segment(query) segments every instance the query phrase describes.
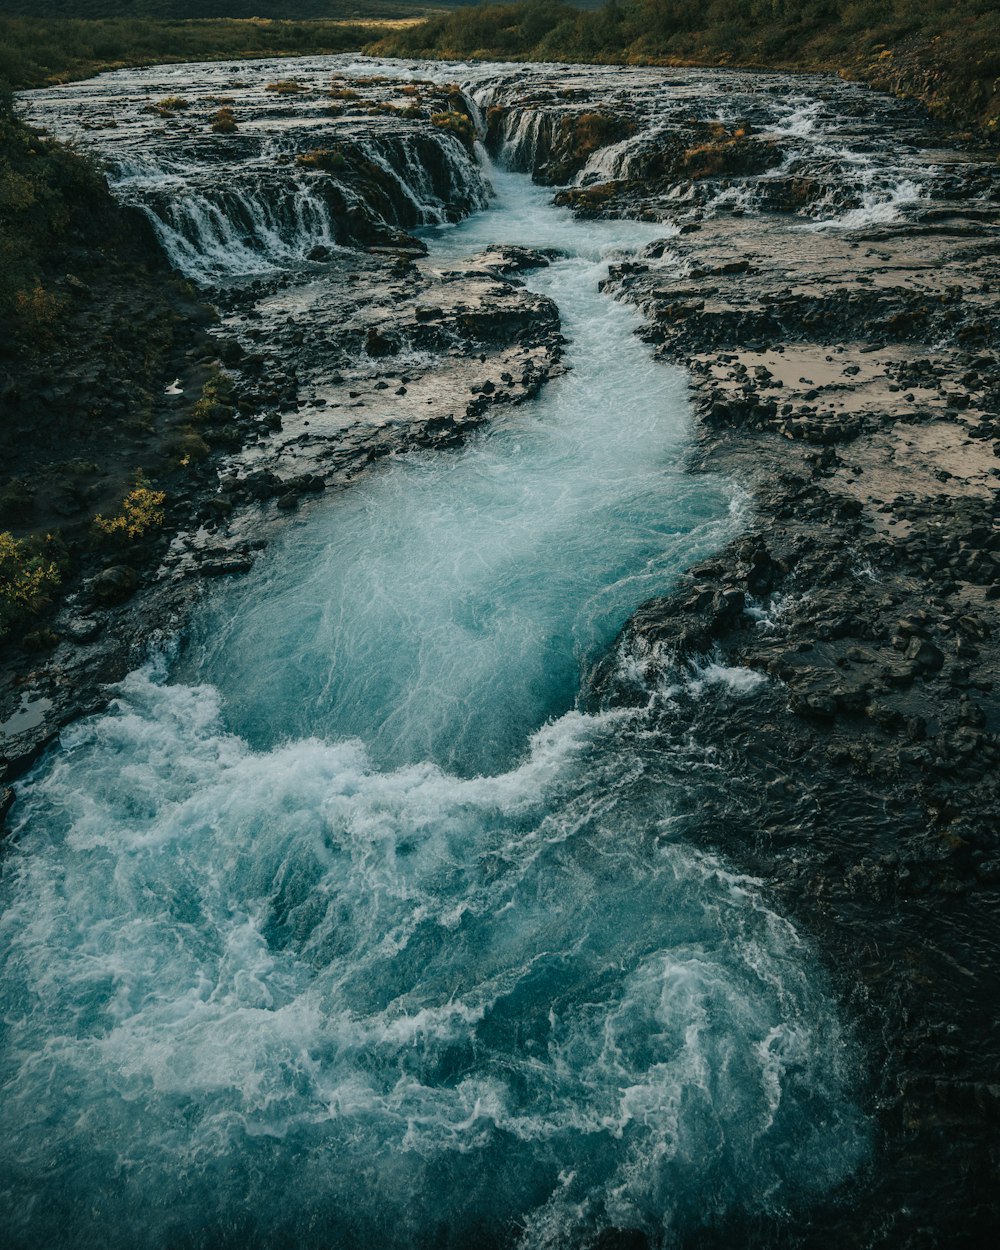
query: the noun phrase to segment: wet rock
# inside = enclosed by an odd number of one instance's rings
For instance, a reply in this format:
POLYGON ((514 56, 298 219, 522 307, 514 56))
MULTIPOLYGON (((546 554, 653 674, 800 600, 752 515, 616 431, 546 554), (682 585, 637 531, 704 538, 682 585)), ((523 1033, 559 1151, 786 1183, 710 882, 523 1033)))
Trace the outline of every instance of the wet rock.
POLYGON ((92 598, 101 603, 112 604, 119 603, 130 597, 138 587, 139 577, 134 569, 123 565, 115 565, 104 569, 91 580, 89 590, 92 598))
POLYGON ((312 473, 305 473, 289 479, 285 483, 288 492, 296 494, 311 494, 322 493, 326 488, 326 481, 321 475, 312 473))
POLYGON ((222 490, 259 502, 272 498, 284 491, 284 484, 276 474, 268 470, 259 470, 248 474, 242 478, 232 478, 224 480, 222 484, 222 490))
MULTIPOLYGON (((995 1064, 988 980, 975 962, 975 940, 993 920, 977 902, 997 885, 994 776, 999 762, 995 698, 985 689, 996 667, 994 595, 999 593, 989 494, 979 490, 965 514, 944 493, 975 488, 963 479, 962 440, 988 454, 998 429, 994 313, 973 286, 992 281, 990 255, 971 233, 962 236, 962 299, 944 289, 956 259, 940 245, 944 208, 921 202, 918 285, 906 290, 905 258, 894 251, 910 226, 907 210, 862 238, 858 231, 808 232, 809 248, 793 247, 763 209, 796 213, 826 197, 823 213, 848 208, 844 167, 821 166, 792 135, 764 142, 769 91, 787 94, 788 84, 753 78, 753 126, 716 126, 664 109, 657 93, 659 137, 630 152, 630 169, 597 165, 567 197, 578 211, 594 216, 620 212, 679 226, 635 263, 617 265, 607 290, 646 309, 645 336, 667 360, 696 361, 695 384, 705 405, 697 463, 754 487, 754 535, 699 565, 673 595, 641 607, 622 635, 636 659, 630 683, 615 684, 611 660, 595 676, 593 695, 648 703, 633 674, 686 673, 685 658, 718 653, 724 662, 779 676, 751 698, 683 697, 664 716, 661 764, 669 766, 672 732, 683 753, 693 742, 726 762, 724 795, 707 786, 685 833, 770 881, 821 951, 871 1057, 872 1105, 882 1108, 872 1185, 910 1178, 905 1205, 883 1190, 868 1205, 900 1241, 918 1241, 932 1227, 942 1244, 965 1244, 942 1229, 950 1211, 966 1226, 995 1190, 989 1168, 972 1184, 977 1155, 991 1161, 992 1142, 974 1108, 996 1109, 995 1087, 970 1070, 995 1064), (885 378, 863 414, 850 410, 873 371, 885 378), (923 461, 930 461, 941 496, 921 497, 923 461), (725 197, 749 207, 734 238, 725 197), (780 358, 812 350, 824 374, 780 358), (928 1026, 944 1022, 956 1031, 948 1046, 928 1026), (905 395, 905 437, 890 436, 905 395), (941 420, 958 436, 934 449, 941 420), (892 499, 912 490, 912 509, 892 499), (875 525, 890 535, 870 543, 875 525)), ((442 286, 420 287, 394 216, 411 229, 388 176, 349 153, 351 185, 374 210, 351 222, 347 197, 330 188, 335 220, 373 246, 352 281, 363 309, 352 339, 329 344, 329 361, 353 379, 352 400, 371 390, 374 359, 400 345, 469 354, 558 334, 558 314, 538 306, 518 316, 458 308, 442 286), (365 322, 379 264, 391 278, 394 303, 372 334, 365 322)), ((515 163, 550 178, 608 148, 615 126, 575 120, 598 105, 555 99, 531 143, 512 150, 515 163)), ((421 427, 336 442, 330 482, 346 481, 364 462, 413 445, 449 446, 461 440, 463 421, 438 414, 421 427)), ((228 477, 207 515, 225 521, 259 500, 300 498, 310 488, 267 472, 228 477)), ((254 433, 296 409, 298 383, 261 355, 241 362, 258 390, 236 413, 271 409, 254 433)), ((996 170, 942 173, 935 193, 968 210, 979 177, 995 212, 996 170)), ((840 136, 858 154, 879 155, 872 116, 890 103, 865 95, 840 136)), ((825 1231, 827 1240, 869 1244, 874 1224, 855 1188, 843 1204, 849 1226, 825 1231)), ((247 571, 249 555, 214 551, 201 561, 202 576, 247 571)), ((288 364, 303 369, 319 317, 308 328, 287 326, 288 364)), ((130 604, 120 632, 111 612, 101 641, 120 638, 122 655, 141 634, 130 604)), ((893 148, 939 138, 894 112, 893 148)), ((525 248, 522 255, 494 255, 491 282, 540 262, 525 248)), ((833 80, 822 90, 821 128, 853 92, 833 80)), ((601 1250, 645 1250, 641 1233, 606 1229, 601 1250)), ((506 362, 501 381, 536 389, 547 373, 506 362)), ((69 396, 50 380, 40 389, 39 406, 64 418, 69 396)), ((514 135, 511 104, 488 120, 494 147, 514 135)), ((131 412, 133 387, 112 386, 100 411, 131 412)), ((222 354, 209 335, 191 346, 193 360, 210 361, 222 354)), ((640 102, 622 98, 620 115, 641 134, 640 102)), ((480 387, 469 423, 484 419, 496 398, 480 387)), ((442 193, 444 172, 428 149, 426 169, 442 193)), ((487 362, 460 383, 497 371, 487 362)), ((630 71, 614 70, 617 92, 630 71)), ((261 282, 254 299, 278 289, 261 282)), ((957 164, 978 168, 970 151, 957 164)), ((232 412, 216 424, 239 426, 232 412)))
POLYGON ((66 635, 75 642, 84 643, 90 642, 100 634, 103 624, 97 617, 71 617, 63 626, 66 635))
POLYGON ((477 255, 474 260, 485 264, 499 273, 505 275, 524 272, 548 266, 553 258, 559 255, 558 249, 536 249, 525 246, 506 244, 489 248, 477 255))
POLYGON ((797 690, 790 699, 790 707, 797 715, 824 720, 832 720, 836 715, 838 708, 837 702, 833 692, 820 688, 809 690, 797 690))
POLYGON ((399 344, 395 342, 383 334, 375 327, 371 327, 368 331, 365 346, 365 350, 369 356, 378 358, 399 353, 399 344))
POLYGON ((916 637, 911 640, 906 648, 905 657, 914 667, 915 671, 922 673, 931 673, 940 671, 943 667, 945 658, 943 652, 934 644, 923 638, 916 637))
POLYGON ((234 554, 217 557, 201 561, 198 570, 200 576, 209 578, 233 574, 244 574, 252 569, 253 561, 247 553, 232 553, 234 554))
POLYGON ((638 1229, 627 1229, 609 1228, 601 1231, 597 1238, 595 1245, 595 1250, 649 1250, 650 1243, 645 1233, 638 1229))
POLYGON ((746 604, 745 594, 741 589, 730 586, 713 593, 711 601, 711 610, 714 629, 720 630, 733 623, 744 611, 746 604))

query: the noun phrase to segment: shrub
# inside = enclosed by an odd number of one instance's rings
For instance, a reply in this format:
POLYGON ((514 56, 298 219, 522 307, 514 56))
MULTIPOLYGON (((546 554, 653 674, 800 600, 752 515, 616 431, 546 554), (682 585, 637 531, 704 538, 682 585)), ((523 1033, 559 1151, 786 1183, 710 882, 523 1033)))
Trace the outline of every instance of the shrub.
POLYGON ((140 472, 133 488, 124 498, 119 514, 108 519, 98 514, 95 518, 95 526, 101 534, 116 538, 135 539, 143 537, 152 529, 162 526, 164 519, 163 505, 166 499, 165 492, 153 489, 140 472))
POLYGON ((307 90, 306 86, 297 80, 291 79, 280 79, 265 85, 265 91, 283 95, 291 95, 298 94, 307 90))
POLYGON ((562 127, 569 135, 573 157, 579 160, 585 158, 603 146, 626 137, 634 130, 634 124, 622 117, 594 112, 588 112, 563 120, 562 127))
POLYGON ((445 112, 432 113, 430 122, 437 127, 452 132, 467 148, 472 146, 475 136, 471 119, 464 113, 453 110, 445 112))
POLYGON ((153 113, 164 118, 172 117, 176 112, 184 110, 190 107, 190 103, 186 98, 178 96, 170 96, 146 107, 144 111, 153 113))
POLYGON ((296 164, 304 168, 319 170, 326 172, 338 172, 348 168, 348 161, 339 148, 332 149, 319 148, 296 155, 296 164))
POLYGON ((46 330, 57 320, 64 307, 64 301, 43 288, 37 280, 30 286, 15 293, 15 308, 23 330, 32 333, 46 330))
POLYGON ((211 128, 213 132, 226 134, 234 132, 237 128, 237 123, 232 109, 228 107, 222 107, 213 115, 211 128))
POLYGON ((191 414, 192 421, 198 424, 205 424, 231 417, 232 410, 227 403, 231 396, 233 387, 231 379, 216 366, 203 385, 201 395, 193 407, 191 414))
MULTIPOLYGON (((61 578, 56 561, 34 548, 34 544, 17 540, 9 531, 0 533, 0 636, 4 635, 23 617, 36 613, 50 601, 50 592, 60 584, 61 578)), ((41 541, 46 545, 53 541, 50 535, 41 541)))
POLYGON ((192 427, 188 427, 170 440, 167 445, 167 451, 176 456, 180 466, 184 467, 202 461, 210 455, 210 447, 203 437, 192 427))
POLYGON ((24 479, 12 479, 7 485, 0 490, 0 522, 12 522, 16 523, 24 520, 30 513, 34 503, 35 491, 24 479))

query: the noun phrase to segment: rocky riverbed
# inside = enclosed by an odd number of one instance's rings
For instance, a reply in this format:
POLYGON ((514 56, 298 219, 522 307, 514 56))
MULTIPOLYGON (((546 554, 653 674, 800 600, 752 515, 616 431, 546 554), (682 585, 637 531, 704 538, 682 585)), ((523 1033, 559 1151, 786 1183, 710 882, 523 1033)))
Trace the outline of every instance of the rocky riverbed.
MULTIPOLYGON (((719 761, 717 786, 703 779, 684 814, 684 833, 761 879, 818 947, 869 1058, 865 1103, 878 1128, 871 1164, 817 1215, 700 1230, 696 1245, 980 1246, 997 1225, 998 953, 1000 708, 998 702, 1000 342, 997 162, 934 129, 915 108, 830 79, 687 71, 454 68, 460 87, 400 65, 358 67, 310 60, 280 71, 297 89, 267 93, 268 65, 245 86, 246 68, 163 71, 38 96, 31 113, 116 151, 111 125, 147 143, 150 103, 182 88, 192 102, 156 122, 184 163, 167 171, 188 189, 167 213, 162 176, 117 167, 118 192, 144 209, 177 263, 186 263, 220 313, 194 352, 185 375, 164 364, 163 390, 198 391, 220 366, 231 387, 197 428, 179 427, 208 445, 194 475, 173 490, 167 532, 116 564, 93 562, 51 626, 59 640, 50 654, 5 668, 6 760, 14 778, 72 716, 97 704, 155 634, 176 631, 203 579, 243 571, 313 494, 345 487, 373 460, 417 446, 449 448, 492 414, 532 396, 560 367, 562 336, 555 305, 523 287, 517 274, 549 259, 531 248, 490 250, 453 270, 428 258, 418 227, 481 208, 487 192, 468 145, 477 130, 494 158, 553 186, 556 200, 582 218, 634 217, 663 227, 663 238, 609 269, 604 291, 642 309, 644 337, 661 358, 688 368, 699 425, 690 472, 722 474, 747 489, 750 521, 737 538, 636 613, 607 657, 587 676, 583 707, 655 706, 658 752, 706 751, 719 761), (261 272, 238 282, 224 275, 226 232, 209 224, 219 167, 244 170, 219 196, 241 196, 242 236, 261 272), (389 180, 409 151, 427 163, 428 144, 445 153, 435 188, 389 180), (204 120, 229 96, 240 127, 238 161, 204 120), (708 663, 745 674, 741 699, 697 678, 708 663), (195 185, 205 145, 222 164, 195 185)), ((597 1244, 633 1244, 621 1229, 597 1244)))

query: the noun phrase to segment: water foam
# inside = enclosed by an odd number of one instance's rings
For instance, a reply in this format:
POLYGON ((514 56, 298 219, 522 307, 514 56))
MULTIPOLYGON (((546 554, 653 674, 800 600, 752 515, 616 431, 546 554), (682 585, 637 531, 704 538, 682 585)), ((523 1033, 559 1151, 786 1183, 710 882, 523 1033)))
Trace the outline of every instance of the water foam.
POLYGON ((507 774, 461 780, 428 763, 379 772, 359 742, 298 741, 261 754, 225 730, 212 688, 169 685, 148 669, 125 682, 115 712, 74 727, 21 806, 22 845, 5 866, 2 971, 5 993, 3 1203, 19 1215, 10 1244, 161 1246, 182 1233, 187 1245, 318 1244, 413 1246, 439 1221, 446 1244, 503 1243, 513 1222, 527 1224, 526 1245, 578 1245, 607 1223, 659 1233, 725 1212, 793 1203, 842 1179, 857 1162, 863 1135, 844 1089, 853 1058, 794 929, 768 908, 756 883, 663 834, 669 792, 634 752, 641 714, 567 715, 534 735, 524 764, 507 774))

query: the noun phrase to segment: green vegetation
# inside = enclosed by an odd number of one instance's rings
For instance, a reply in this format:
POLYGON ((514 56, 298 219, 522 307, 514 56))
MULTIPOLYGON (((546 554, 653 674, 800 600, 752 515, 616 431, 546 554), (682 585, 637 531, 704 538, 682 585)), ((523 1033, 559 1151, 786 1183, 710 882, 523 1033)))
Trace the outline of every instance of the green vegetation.
POLYGON ((50 593, 62 582, 58 566, 45 549, 53 540, 48 536, 32 541, 19 541, 8 531, 0 533, 0 639, 27 618, 36 614, 50 601, 50 593))
POLYGON ((134 486, 124 498, 119 513, 109 519, 98 514, 93 522, 100 535, 117 539, 134 540, 143 537, 151 530, 160 528, 164 521, 163 505, 166 499, 166 492, 153 489, 148 481, 139 473, 134 486))
POLYGON ((233 110, 229 107, 221 107, 212 117, 211 128, 213 132, 226 134, 234 132, 237 128, 237 124, 233 110))
POLYGON ((307 90, 306 86, 297 80, 293 79, 282 79, 266 84, 265 91, 283 95, 293 95, 301 93, 307 90))
POLYGON ((634 128, 622 119, 618 117, 597 112, 589 112, 563 119, 561 125, 570 140, 572 152, 575 158, 583 160, 601 147, 620 140, 628 136, 634 128))
POLYGON ((389 33, 365 50, 382 55, 491 59, 748 66, 838 71, 900 94, 916 96, 944 118, 996 128, 1000 115, 1000 12, 994 0, 699 0, 612 0, 595 12, 543 0, 523 4, 465 7, 389 33))
POLYGON ((296 155, 296 164, 303 168, 327 172, 339 172, 348 168, 348 162, 342 151, 338 148, 329 149, 325 148, 318 148, 296 155))
POLYGON ((432 113, 430 120, 436 127, 449 131, 457 137, 462 143, 471 148, 475 137, 472 121, 466 113, 449 109, 448 111, 436 112, 432 113))
POLYGON ((995 129, 1000 122, 1000 12, 995 0, 612 0, 596 10, 543 0, 517 4, 449 7, 449 0, 358 0, 340 5, 336 0, 213 0, 0 0, 3 13, 44 13, 46 17, 0 17, 0 80, 18 88, 88 76, 104 69, 137 64, 340 52, 359 49, 381 55, 675 65, 726 65, 839 71, 895 93, 918 97, 942 117, 995 129), (269 18, 251 17, 254 8, 264 8, 269 18))
POLYGON ((153 21, 144 19, 88 20, 18 18, 0 17, 0 82, 17 89, 88 77, 103 70, 143 64, 330 53, 359 49, 369 40, 390 30, 369 23, 333 21, 295 22, 257 19, 240 20, 153 21))
POLYGON ((0 13, 12 16, 64 19, 68 18, 94 20, 113 19, 175 21, 203 19, 245 19, 262 18, 283 21, 312 19, 366 21, 403 18, 454 5, 459 0, 435 0, 434 4, 421 0, 0 0, 0 13))
POLYGON ((233 383, 229 376, 216 366, 211 371, 202 388, 201 395, 192 410, 192 421, 201 424, 208 424, 229 418, 232 414, 230 403, 233 391, 233 383))

